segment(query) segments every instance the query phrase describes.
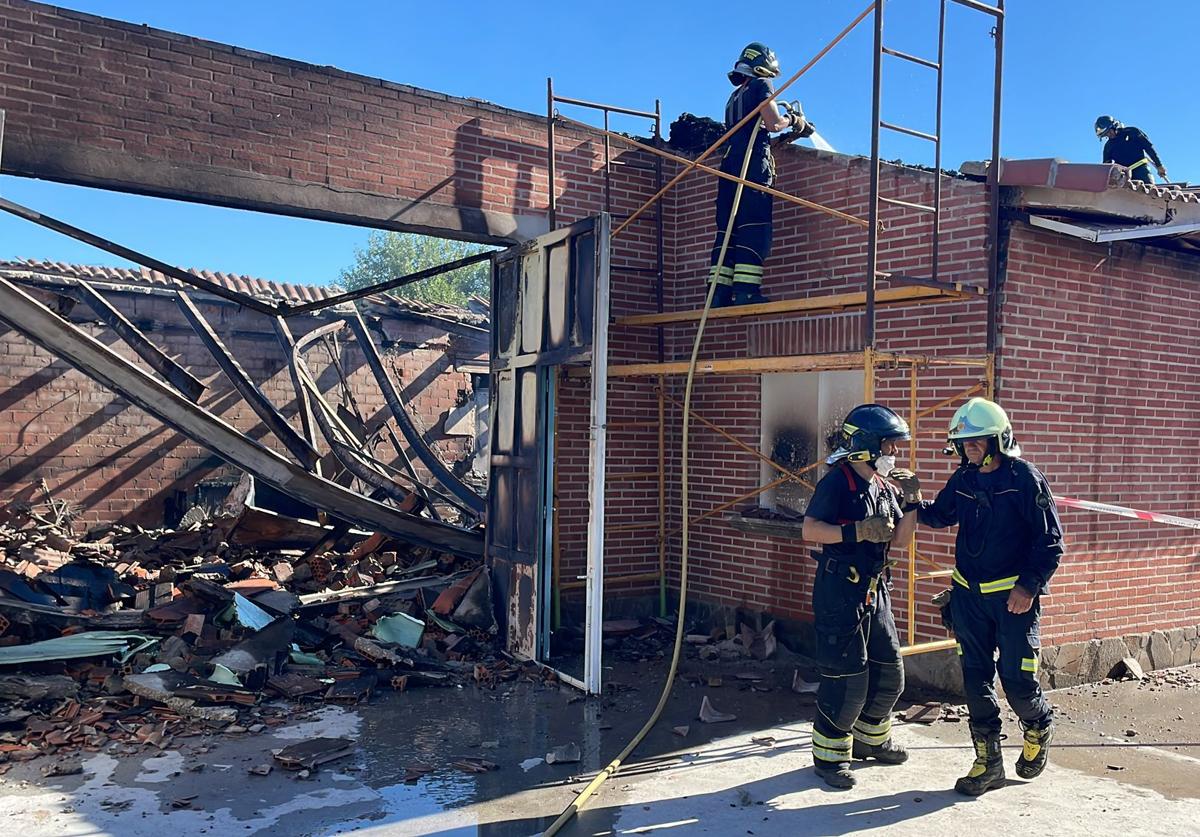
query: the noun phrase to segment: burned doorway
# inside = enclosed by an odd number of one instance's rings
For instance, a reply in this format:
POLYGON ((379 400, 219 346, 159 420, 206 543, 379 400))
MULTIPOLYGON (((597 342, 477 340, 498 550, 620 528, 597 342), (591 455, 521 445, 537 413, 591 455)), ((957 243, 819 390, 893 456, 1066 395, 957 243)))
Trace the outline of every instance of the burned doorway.
POLYGON ((580 365, 591 368, 588 444, 587 635, 583 671, 559 674, 576 686, 596 693, 600 688, 599 660, 602 587, 607 340, 610 219, 603 213, 502 252, 494 262, 492 288, 492 328, 491 467, 486 548, 508 649, 519 657, 544 661, 548 653, 556 530, 554 524, 554 434, 558 372, 565 366, 580 365))

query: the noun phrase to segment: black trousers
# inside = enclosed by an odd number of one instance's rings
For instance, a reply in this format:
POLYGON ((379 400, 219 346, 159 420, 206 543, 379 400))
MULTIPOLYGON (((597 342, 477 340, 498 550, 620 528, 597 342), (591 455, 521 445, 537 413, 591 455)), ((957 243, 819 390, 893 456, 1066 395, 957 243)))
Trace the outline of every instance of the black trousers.
MULTIPOLYGON (((764 264, 770 252, 773 232, 773 196, 754 189, 744 187, 723 261, 718 264, 732 210, 733 201, 738 184, 724 179, 719 179, 716 206, 717 231, 711 257, 712 270, 709 278, 725 285, 734 282, 761 285, 764 264)), ((752 161, 746 179, 769 186, 774 184, 774 164, 770 159, 765 158, 759 161, 752 161)), ((740 159, 739 165, 734 174, 740 174, 740 159)))
POLYGON ((879 582, 873 607, 867 607, 866 600, 868 579, 864 577, 854 584, 841 572, 828 570, 824 559, 819 565, 814 583, 813 600, 817 643, 816 658, 821 678, 817 695, 818 714, 814 723, 813 754, 816 765, 849 763, 854 739, 873 745, 883 744, 891 735, 891 713, 904 687, 904 674, 899 639, 891 609, 891 595, 885 583, 879 582))
POLYGON ((997 669, 1009 704, 1023 723, 1040 728, 1048 725, 1054 715, 1037 679, 1040 648, 1040 597, 1036 597, 1030 610, 1023 614, 1012 614, 1007 609, 1008 590, 985 595, 956 584, 951 597, 952 621, 959 652, 972 732, 980 736, 1001 731, 1000 707, 994 685, 997 669))

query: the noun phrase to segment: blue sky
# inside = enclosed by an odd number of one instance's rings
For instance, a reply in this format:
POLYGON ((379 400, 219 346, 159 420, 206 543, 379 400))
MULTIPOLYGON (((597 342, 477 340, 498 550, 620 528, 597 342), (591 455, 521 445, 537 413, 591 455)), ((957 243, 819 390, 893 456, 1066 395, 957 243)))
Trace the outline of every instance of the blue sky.
MULTIPOLYGON (((440 3, 293 0, 189 3, 154 0, 66 0, 71 8, 458 95, 481 98, 514 108, 544 114, 547 75, 564 95, 651 110, 660 97, 666 122, 685 111, 718 117, 728 92, 724 74, 744 42, 762 39, 776 49, 786 76, 802 65, 866 5, 866 0, 762 4, 698 1, 685 4, 614 1, 603 4, 554 2, 440 3)), ((1169 44, 1172 32, 1188 43, 1200 20, 1200 3, 1166 0, 1139 6, 1113 0, 1010 0, 1005 60, 1002 153, 1010 158, 1054 156, 1082 162, 1100 159, 1091 124, 1099 113, 1109 113, 1148 132, 1174 178, 1200 181, 1200 152, 1195 151, 1196 109, 1186 80, 1193 74, 1190 48, 1169 44)), ((318 285, 335 278, 367 235, 364 229, 98 191, 0 176, 0 194, 172 263, 318 285)), ((950 167, 989 155, 992 58, 989 17, 952 5, 949 17, 943 165, 950 167)), ((792 88, 785 98, 799 98, 825 138, 842 152, 869 152, 871 26, 869 19, 792 88)), ((933 131, 933 72, 888 58, 885 68, 884 116, 887 120, 933 131)), ((0 218, 0 258, 32 257, 93 264, 122 264, 106 254, 7 216, 0 218)), ((936 44, 937 0, 889 0, 885 42, 896 49, 932 57, 936 44)), ((882 156, 930 164, 932 152, 920 140, 889 136, 882 156)), ((645 123, 630 119, 615 128, 644 133, 645 123)))

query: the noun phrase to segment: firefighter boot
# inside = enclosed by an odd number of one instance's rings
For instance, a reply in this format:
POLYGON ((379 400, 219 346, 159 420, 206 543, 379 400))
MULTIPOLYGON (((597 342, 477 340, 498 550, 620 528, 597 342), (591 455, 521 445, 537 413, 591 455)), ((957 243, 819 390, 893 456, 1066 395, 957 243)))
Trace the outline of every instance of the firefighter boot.
POLYGON ((734 293, 730 285, 719 283, 713 292, 712 300, 710 304, 710 309, 715 309, 727 307, 733 304, 734 293))
POLYGON ((881 744, 871 744, 855 739, 852 752, 853 758, 861 760, 874 759, 882 763, 891 764, 900 764, 906 762, 908 758, 908 753, 903 747, 895 743, 890 737, 881 744))
POLYGON ((996 732, 989 733, 985 736, 972 732, 972 737, 976 758, 968 774, 956 781, 955 790, 966 795, 977 796, 993 788, 1002 786, 1005 782, 1005 775, 1000 748, 1000 733, 996 732))
POLYGON ((827 762, 816 760, 814 766, 816 775, 831 787, 841 790, 854 788, 856 780, 847 763, 843 762, 827 762))
POLYGON ((1022 724, 1024 742, 1022 752, 1016 763, 1016 771, 1018 776, 1024 779, 1034 779, 1042 773, 1047 762, 1048 750, 1053 734, 1052 726, 1048 723, 1043 729, 1022 724))
POLYGON ((731 304, 737 306, 752 304, 761 304, 770 302, 770 299, 762 293, 760 285, 755 283, 734 281, 733 286, 733 296, 731 304))

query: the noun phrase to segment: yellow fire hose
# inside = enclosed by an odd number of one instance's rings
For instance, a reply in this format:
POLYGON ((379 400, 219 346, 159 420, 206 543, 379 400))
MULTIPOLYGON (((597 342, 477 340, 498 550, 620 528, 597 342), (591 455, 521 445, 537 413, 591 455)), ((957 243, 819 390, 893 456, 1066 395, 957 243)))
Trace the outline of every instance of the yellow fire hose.
MULTIPOLYGON (((643 726, 612 761, 596 775, 543 833, 543 837, 553 837, 568 823, 605 781, 617 773, 624 762, 659 720, 668 700, 677 670, 683 643, 688 580, 689 510, 688 468, 690 403, 699 349, 717 282, 717 272, 710 280, 706 299, 693 344, 686 381, 682 415, 682 442, 681 499, 682 509, 680 586, 677 621, 674 644, 669 670, 657 705, 643 726)), ((723 265, 744 187, 740 181, 736 187, 729 217, 716 266, 723 265)), ((755 120, 741 168, 740 180, 746 179, 754 142, 761 125, 761 120, 755 120)))

